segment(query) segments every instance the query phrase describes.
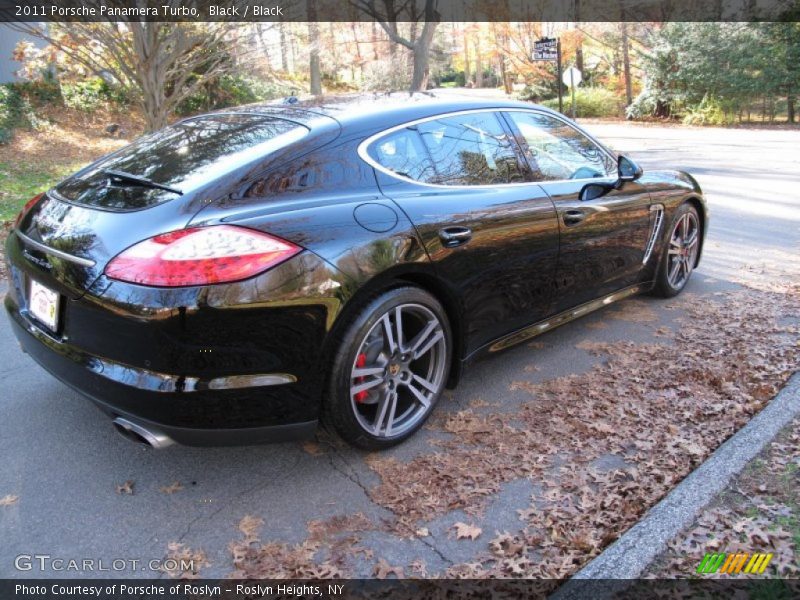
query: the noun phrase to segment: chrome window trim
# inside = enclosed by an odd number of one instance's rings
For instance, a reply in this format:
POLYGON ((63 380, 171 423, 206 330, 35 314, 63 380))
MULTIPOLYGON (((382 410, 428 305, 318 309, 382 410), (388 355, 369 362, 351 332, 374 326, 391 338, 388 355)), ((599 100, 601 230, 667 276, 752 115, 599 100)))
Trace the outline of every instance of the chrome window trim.
MULTIPOLYGON (((360 143, 357 150, 359 157, 371 167, 399 181, 437 189, 488 189, 521 186, 568 183, 593 182, 602 181, 612 177, 571 179, 532 181, 492 184, 470 185, 452 185, 423 182, 400 175, 381 165, 368 154, 367 149, 374 142, 383 137, 398 131, 421 123, 454 116, 486 112, 498 113, 503 112, 521 112, 552 117, 573 128, 585 136, 600 149, 602 153, 610 159, 612 163, 616 163, 616 157, 602 144, 591 135, 567 121, 563 116, 534 108, 494 107, 486 108, 452 111, 409 121, 383 130, 368 137, 360 143)), ((513 142, 519 146, 518 141, 514 138, 513 142)))
POLYGON ((35 241, 18 230, 15 231, 16 236, 25 244, 45 253, 82 266, 89 267, 95 266, 95 261, 75 256, 48 246, 40 242, 35 241))

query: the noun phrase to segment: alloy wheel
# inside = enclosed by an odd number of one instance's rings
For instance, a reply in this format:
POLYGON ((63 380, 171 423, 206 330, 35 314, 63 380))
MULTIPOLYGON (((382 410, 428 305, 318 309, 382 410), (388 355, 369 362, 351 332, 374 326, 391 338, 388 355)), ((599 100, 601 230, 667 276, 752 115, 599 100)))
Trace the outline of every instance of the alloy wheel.
POLYGON ((400 436, 424 419, 444 385, 447 355, 447 341, 442 324, 434 312, 421 304, 401 304, 390 309, 380 316, 361 342, 352 365, 349 390, 351 403, 359 425, 373 436, 386 438, 400 436))
POLYGON ((678 219, 671 235, 668 249, 667 278, 670 285, 675 289, 680 289, 684 287, 690 277, 696 261, 699 243, 699 230, 697 216, 692 212, 687 212, 678 219))

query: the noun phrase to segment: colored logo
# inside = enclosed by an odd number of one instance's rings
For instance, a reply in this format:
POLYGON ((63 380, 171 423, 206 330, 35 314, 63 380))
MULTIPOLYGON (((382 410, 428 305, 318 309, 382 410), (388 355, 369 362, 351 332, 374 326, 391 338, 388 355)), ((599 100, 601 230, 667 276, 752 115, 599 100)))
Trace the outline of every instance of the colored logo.
POLYGON ((725 574, 737 574, 741 573, 752 574, 763 574, 773 556, 773 553, 706 553, 703 559, 697 568, 697 573, 706 574, 718 573, 725 574))

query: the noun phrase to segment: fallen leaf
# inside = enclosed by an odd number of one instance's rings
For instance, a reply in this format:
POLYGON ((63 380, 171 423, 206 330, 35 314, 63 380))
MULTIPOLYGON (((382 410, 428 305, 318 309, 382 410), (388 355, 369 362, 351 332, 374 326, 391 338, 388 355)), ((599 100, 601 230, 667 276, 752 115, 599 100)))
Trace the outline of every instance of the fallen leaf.
POLYGON ((482 529, 476 526, 457 521, 453 526, 456 531, 456 539, 466 539, 475 540, 481 535, 482 529))
POLYGON ((0 498, 0 506, 9 506, 15 504, 19 500, 18 496, 10 494, 0 498))
POLYGON ((174 542, 169 542, 168 548, 167 558, 172 559, 171 563, 164 562, 167 564, 176 564, 175 568, 169 569, 162 566, 163 571, 173 578, 188 579, 196 579, 200 577, 200 569, 210 564, 202 550, 195 550, 182 543, 174 542))
POLYGON ((182 485, 179 481, 175 481, 170 485, 161 487, 160 490, 163 493, 171 495, 175 493, 184 489, 182 485))
POLYGON ((125 483, 116 486, 116 494, 122 494, 133 495, 135 490, 133 490, 135 481, 131 480, 127 480, 125 483))
POLYGON ((257 534, 264 522, 263 519, 250 515, 245 515, 239 523, 238 528, 247 538, 252 540, 257 539, 257 534))
POLYGON ((428 537, 430 534, 428 528, 423 527, 416 530, 415 533, 418 537, 428 537))
POLYGON ((307 441, 302 444, 302 449, 307 453, 313 456, 318 456, 324 454, 324 451, 320 445, 315 442, 307 441))
POLYGON ((381 558, 378 563, 374 566, 373 575, 378 579, 385 579, 390 575, 394 574, 399 579, 404 578, 404 569, 401 567, 394 567, 389 565, 386 560, 381 558))

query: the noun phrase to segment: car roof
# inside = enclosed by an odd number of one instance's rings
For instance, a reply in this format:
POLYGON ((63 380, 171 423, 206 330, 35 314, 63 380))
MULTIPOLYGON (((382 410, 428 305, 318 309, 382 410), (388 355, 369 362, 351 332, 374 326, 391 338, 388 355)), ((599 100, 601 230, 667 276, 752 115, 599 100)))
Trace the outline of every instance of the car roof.
POLYGON ((374 127, 387 127, 448 112, 492 108, 535 108, 548 112, 553 112, 548 109, 532 103, 501 98, 484 98, 449 93, 443 94, 432 92, 387 92, 332 95, 302 99, 292 97, 266 103, 253 104, 225 111, 246 112, 296 120, 313 129, 334 118, 343 128, 370 129, 374 127))

